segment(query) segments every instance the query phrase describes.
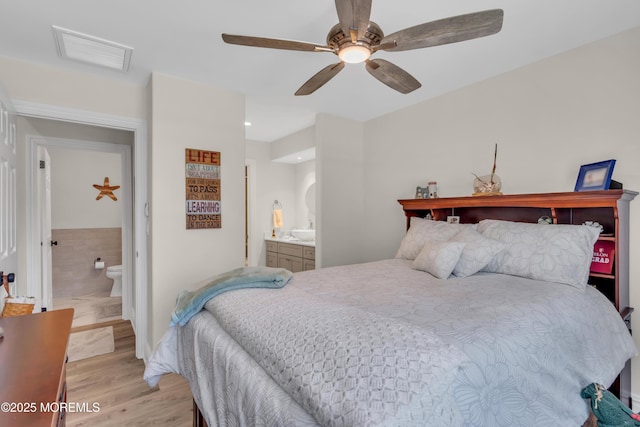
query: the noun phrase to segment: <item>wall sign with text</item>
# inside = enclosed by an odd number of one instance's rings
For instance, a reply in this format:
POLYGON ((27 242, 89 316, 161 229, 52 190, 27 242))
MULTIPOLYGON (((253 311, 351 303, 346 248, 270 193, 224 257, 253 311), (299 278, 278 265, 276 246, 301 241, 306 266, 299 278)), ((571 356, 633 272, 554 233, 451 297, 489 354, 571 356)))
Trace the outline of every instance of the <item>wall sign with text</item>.
POLYGON ((221 165, 220 152, 198 150, 187 148, 185 155, 186 197, 186 229, 195 229, 221 228, 221 190, 220 169, 221 165))

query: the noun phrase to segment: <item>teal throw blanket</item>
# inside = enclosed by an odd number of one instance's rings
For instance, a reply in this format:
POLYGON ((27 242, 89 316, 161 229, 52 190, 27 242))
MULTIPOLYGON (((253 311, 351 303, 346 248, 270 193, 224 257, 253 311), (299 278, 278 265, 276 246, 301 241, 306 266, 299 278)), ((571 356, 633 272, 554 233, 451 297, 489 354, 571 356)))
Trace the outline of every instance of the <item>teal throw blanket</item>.
POLYGON ((171 316, 170 326, 178 325, 183 326, 196 314, 202 309, 208 300, 222 293, 233 290, 248 288, 281 288, 286 285, 292 276, 292 272, 282 268, 260 267, 245 267, 226 272, 213 277, 209 281, 206 285, 195 291, 182 291, 177 298, 176 307, 171 316))

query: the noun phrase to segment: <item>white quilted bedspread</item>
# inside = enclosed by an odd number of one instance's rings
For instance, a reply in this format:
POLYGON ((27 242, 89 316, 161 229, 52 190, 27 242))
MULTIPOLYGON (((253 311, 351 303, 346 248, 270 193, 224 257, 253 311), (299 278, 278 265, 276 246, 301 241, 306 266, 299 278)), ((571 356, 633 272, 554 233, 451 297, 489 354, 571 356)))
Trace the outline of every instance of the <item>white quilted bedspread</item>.
POLYGON ((176 371, 188 379, 195 398, 210 426, 380 426, 580 426, 587 417, 587 406, 580 396, 580 390, 592 381, 609 385, 636 349, 616 310, 604 296, 589 286, 584 292, 569 286, 497 274, 482 273, 462 279, 440 280, 410 267, 410 262, 398 259, 298 273, 283 289, 249 289, 230 292, 214 298, 186 326, 168 334, 147 367, 148 372, 176 371), (177 347, 177 357, 161 349, 173 348, 170 343, 177 347))
POLYGON ((253 292, 249 298, 241 293, 228 293, 225 297, 211 300, 206 306, 222 326, 297 403, 312 415, 319 424, 329 426, 420 425, 424 419, 432 419, 437 425, 451 425, 457 416, 450 406, 441 404, 452 398, 451 384, 459 366, 465 357, 460 350, 437 337, 432 331, 346 305, 333 304, 292 288, 285 297, 273 292, 253 292))

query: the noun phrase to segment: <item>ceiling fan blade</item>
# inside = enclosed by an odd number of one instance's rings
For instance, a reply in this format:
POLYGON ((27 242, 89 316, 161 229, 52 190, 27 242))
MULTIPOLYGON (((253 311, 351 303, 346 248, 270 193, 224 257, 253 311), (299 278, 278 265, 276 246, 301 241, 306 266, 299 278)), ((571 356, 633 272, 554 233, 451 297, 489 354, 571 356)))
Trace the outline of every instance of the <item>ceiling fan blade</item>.
POLYGON ((333 49, 329 47, 305 42, 277 39, 257 37, 227 34, 223 33, 222 38, 226 43, 240 45, 264 48, 291 50, 302 51, 326 51, 333 52, 333 49))
MULTIPOLYGON (((369 24, 370 18, 372 0, 335 0, 336 8, 340 24, 345 35, 350 35, 352 29, 357 30, 357 39, 363 39, 369 24)), ((354 44, 356 40, 353 40, 353 36, 351 36, 354 44)))
POLYGON ((468 40, 486 36, 499 32, 502 27, 504 11, 500 9, 495 9, 447 18, 422 24, 399 31, 386 36, 381 40, 381 45, 395 41, 397 46, 383 49, 387 51, 399 51, 423 48, 468 40))
POLYGON ((332 64, 324 68, 313 76, 298 89, 295 94, 296 96, 307 95, 311 94, 321 87, 336 75, 343 69, 345 65, 343 62, 338 62, 340 63, 332 64))
POLYGON ((368 72, 381 82, 395 90, 405 94, 412 92, 412 91, 421 87, 421 83, 419 82, 412 76, 401 68, 383 59, 366 60, 366 68, 368 72))

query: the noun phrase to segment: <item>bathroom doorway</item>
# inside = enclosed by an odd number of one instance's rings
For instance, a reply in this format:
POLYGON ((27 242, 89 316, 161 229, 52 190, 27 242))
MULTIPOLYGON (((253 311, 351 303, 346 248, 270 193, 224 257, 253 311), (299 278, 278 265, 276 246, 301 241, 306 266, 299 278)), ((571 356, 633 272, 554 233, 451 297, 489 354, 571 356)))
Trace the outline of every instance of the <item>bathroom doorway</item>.
MULTIPOLYGON (((52 262, 50 266, 50 273, 46 271, 47 262, 44 258, 33 265, 46 267, 40 274, 42 278, 43 308, 54 309, 73 307, 76 311, 73 326, 81 326, 123 318, 123 310, 131 306, 132 292, 128 275, 124 274, 122 296, 111 297, 112 279, 106 277, 106 267, 116 265, 131 266, 132 243, 131 162, 132 132, 32 118, 23 121, 29 147, 33 153, 45 147, 51 158, 49 168, 52 177, 51 192, 52 205, 51 216, 52 233, 49 239, 40 237, 43 246, 51 245, 52 262), (106 184, 113 188, 112 197, 99 197, 100 191, 93 186, 106 184), (52 137, 48 135, 72 135, 75 139, 52 137), (44 278, 53 271, 49 287, 44 278)), ((33 204, 40 213, 39 217, 47 216, 45 210, 35 200, 33 204)), ((35 233, 43 231, 35 223, 32 228, 35 233)), ((40 199, 41 190, 37 188, 33 197, 40 199)), ((38 188, 38 181, 34 175, 32 181, 38 188)), ((41 174, 42 170, 38 168, 32 174, 41 174)), ((35 218, 33 222, 46 222, 35 218)))
MULTIPOLYGON (((123 298, 123 320, 130 320, 135 331, 135 356, 141 359, 147 357, 150 351, 147 339, 149 326, 148 325, 149 300, 147 287, 148 279, 148 245, 147 238, 149 223, 148 182, 148 152, 147 123, 144 119, 107 114, 52 105, 21 101, 13 101, 18 118, 41 118, 53 121, 82 124, 107 129, 116 129, 130 132, 133 136, 131 151, 131 210, 133 217, 126 236, 127 242, 122 249, 131 248, 127 258, 131 260, 130 268, 123 274, 130 286, 131 299, 127 302, 127 297, 123 298)), ((28 295, 35 295, 40 293, 38 254, 40 250, 40 243, 35 235, 32 218, 37 204, 27 195, 26 204, 27 225, 25 226, 26 238, 26 287, 28 295)), ((36 166, 30 147, 20 144, 26 152, 22 154, 27 158, 26 171, 26 185, 25 194, 30 195, 33 191, 33 170, 36 166)), ((18 125, 18 134, 22 142, 27 140, 18 125)))
POLYGON ((123 254, 123 199, 124 194, 123 188, 122 153, 105 151, 88 151, 84 149, 71 149, 64 147, 49 147, 52 173, 52 195, 53 205, 51 210, 52 238, 56 245, 52 247, 52 304, 54 309, 75 308, 73 327, 84 326, 122 319, 122 281, 114 279, 110 271, 126 263, 123 254))

